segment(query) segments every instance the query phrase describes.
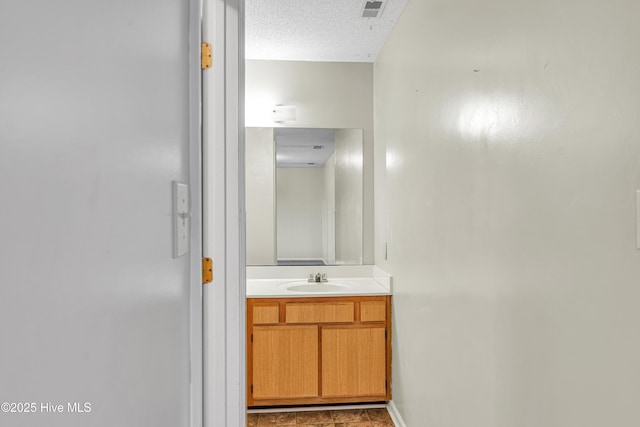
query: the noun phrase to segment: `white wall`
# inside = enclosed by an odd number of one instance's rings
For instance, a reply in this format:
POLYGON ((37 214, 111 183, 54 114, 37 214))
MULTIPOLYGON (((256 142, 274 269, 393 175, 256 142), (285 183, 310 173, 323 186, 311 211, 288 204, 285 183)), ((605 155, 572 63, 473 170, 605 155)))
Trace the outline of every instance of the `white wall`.
POLYGON ((276 191, 277 207, 277 258, 281 260, 304 259, 318 260, 323 258, 322 217, 322 212, 324 192, 324 173, 323 168, 277 168, 277 187, 276 191))
POLYGON ((275 149, 273 128, 246 128, 245 139, 245 180, 247 261, 247 265, 276 265, 276 211, 275 190, 276 186, 275 179, 275 149))
POLYGON ((273 127, 279 125, 270 120, 271 107, 275 105, 295 105, 297 109, 297 122, 282 124, 288 127, 335 128, 360 128, 364 130, 364 214, 363 218, 364 236, 364 263, 373 264, 373 63, 340 63, 248 60, 246 64, 246 126, 259 127, 273 127))
POLYGON ((335 131, 335 241, 336 263, 340 265, 361 264, 363 259, 363 238, 361 225, 363 220, 363 208, 362 199, 363 189, 362 158, 363 137, 361 129, 341 129, 335 131))
POLYGON ((640 187, 640 56, 638 52, 640 3, 623 0, 600 1, 546 0, 532 2, 431 0, 410 2, 375 65, 376 183, 376 260, 394 275, 394 309, 393 398, 409 427, 591 427, 640 425, 637 401, 640 394, 640 309, 640 252, 635 247, 635 190, 640 187), (384 241, 389 241, 389 261, 384 261, 384 241))

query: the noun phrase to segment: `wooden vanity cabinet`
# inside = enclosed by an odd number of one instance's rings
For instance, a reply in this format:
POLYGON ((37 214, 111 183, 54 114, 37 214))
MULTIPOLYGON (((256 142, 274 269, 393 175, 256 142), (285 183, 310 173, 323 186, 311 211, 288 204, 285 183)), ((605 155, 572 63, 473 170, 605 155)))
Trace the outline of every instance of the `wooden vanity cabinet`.
POLYGON ((391 296, 353 296, 347 297, 274 298, 248 298, 247 303, 247 389, 249 406, 265 406, 386 401, 391 400, 391 296))

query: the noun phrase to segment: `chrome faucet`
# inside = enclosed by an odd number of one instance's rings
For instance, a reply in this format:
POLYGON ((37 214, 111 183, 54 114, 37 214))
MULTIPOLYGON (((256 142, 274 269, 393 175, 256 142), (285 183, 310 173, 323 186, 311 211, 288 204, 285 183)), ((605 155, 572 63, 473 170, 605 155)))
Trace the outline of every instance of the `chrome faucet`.
POLYGON ((310 273, 308 281, 310 283, 315 283, 328 282, 327 274, 325 273, 316 273, 315 275, 310 273))

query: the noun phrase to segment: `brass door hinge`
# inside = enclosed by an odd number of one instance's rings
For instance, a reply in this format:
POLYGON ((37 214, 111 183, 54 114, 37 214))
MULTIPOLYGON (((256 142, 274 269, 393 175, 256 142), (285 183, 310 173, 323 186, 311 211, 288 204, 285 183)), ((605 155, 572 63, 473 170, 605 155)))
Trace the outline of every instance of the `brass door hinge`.
POLYGON ((209 69, 212 65, 212 48, 210 44, 205 42, 203 42, 201 48, 201 66, 203 70, 209 69))
POLYGON ((202 270, 203 284, 211 283, 213 280, 213 274, 212 259, 210 258, 203 258, 202 261, 202 270))

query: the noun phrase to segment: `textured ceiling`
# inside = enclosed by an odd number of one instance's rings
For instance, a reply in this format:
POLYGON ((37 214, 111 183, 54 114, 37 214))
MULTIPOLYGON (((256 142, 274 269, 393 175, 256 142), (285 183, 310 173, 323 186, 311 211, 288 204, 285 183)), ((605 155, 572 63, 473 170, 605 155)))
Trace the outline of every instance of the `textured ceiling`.
POLYGON ((362 18, 365 0, 246 0, 246 59, 346 62, 374 62, 398 19, 408 0, 383 0, 381 12, 376 18, 362 18))

